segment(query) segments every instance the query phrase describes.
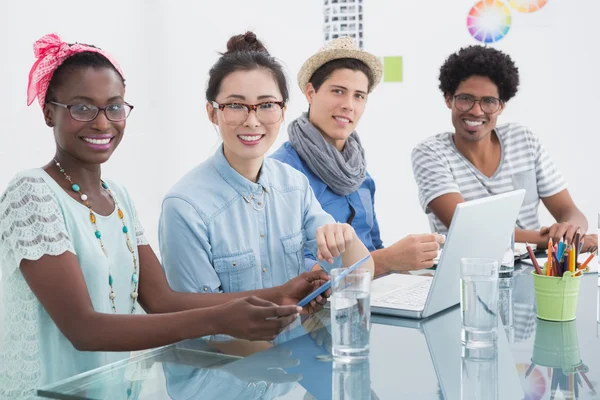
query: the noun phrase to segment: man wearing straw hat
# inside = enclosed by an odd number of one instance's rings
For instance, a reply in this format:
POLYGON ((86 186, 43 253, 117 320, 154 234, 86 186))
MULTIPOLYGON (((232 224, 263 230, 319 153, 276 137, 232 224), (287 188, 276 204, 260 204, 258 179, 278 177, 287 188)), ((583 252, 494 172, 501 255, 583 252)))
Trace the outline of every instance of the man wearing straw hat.
POLYGON ((543 248, 547 245, 550 238, 556 243, 563 238, 567 244, 574 243, 579 230, 584 240, 582 252, 596 250, 598 235, 583 235, 588 229, 587 220, 572 200, 563 177, 536 136, 527 127, 514 123, 496 125, 497 119, 503 111, 507 102, 516 94, 519 83, 518 69, 509 56, 492 47, 469 46, 449 56, 440 70, 440 88, 451 113, 454 132, 443 133, 429 138, 417 145, 412 152, 413 171, 419 190, 419 199, 422 207, 429 217, 432 230, 443 233, 450 224, 456 205, 463 202, 523 188, 527 191, 516 223, 515 241, 534 243, 543 248), (541 227, 538 216, 540 198, 557 222, 549 227, 541 227))
MULTIPOLYGON (((346 222, 352 225, 360 239, 371 252, 375 262, 376 275, 393 270, 411 270, 431 267, 444 237, 437 234, 410 235, 386 248, 382 244, 374 206, 375 182, 367 171, 365 154, 356 127, 365 109, 369 95, 381 80, 383 67, 379 59, 370 53, 360 50, 351 37, 340 37, 329 42, 303 64, 298 74, 298 83, 309 104, 309 110, 291 123, 288 128, 289 140, 271 156, 290 165, 306 175, 314 192, 322 207, 339 222, 346 222)), ((307 269, 318 267, 310 255, 305 255, 307 269)))

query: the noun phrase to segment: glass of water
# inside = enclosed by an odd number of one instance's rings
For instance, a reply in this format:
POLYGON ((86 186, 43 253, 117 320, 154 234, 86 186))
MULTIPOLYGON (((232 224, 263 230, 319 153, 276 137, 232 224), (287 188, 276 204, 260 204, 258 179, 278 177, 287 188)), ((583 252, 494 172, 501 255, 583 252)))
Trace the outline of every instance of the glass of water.
POLYGON ((339 268, 331 271, 332 290, 331 305, 332 355, 339 361, 353 362, 368 358, 369 352, 370 318, 370 297, 371 275, 369 270, 359 268, 346 275, 342 272, 346 269, 339 268))
POLYGON ((461 339, 464 345, 471 348, 489 347, 495 345, 497 337, 498 313, 498 260, 481 258, 462 258, 461 263, 461 280, 460 285, 461 299, 460 303, 462 328, 461 333, 461 339))
POLYGON ((508 245, 502 260, 500 267, 499 276, 502 278, 509 278, 513 276, 514 268, 515 245, 514 238, 514 231, 511 235, 510 241, 508 245))

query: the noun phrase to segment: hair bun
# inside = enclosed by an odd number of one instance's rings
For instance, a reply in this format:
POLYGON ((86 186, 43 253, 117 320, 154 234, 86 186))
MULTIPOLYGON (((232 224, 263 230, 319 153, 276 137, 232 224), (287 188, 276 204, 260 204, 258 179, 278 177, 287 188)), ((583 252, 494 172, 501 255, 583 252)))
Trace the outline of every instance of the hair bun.
POLYGON ((227 43, 227 51, 225 54, 236 52, 252 51, 259 52, 269 53, 260 40, 258 40, 255 34, 248 30, 245 34, 236 35, 231 37, 227 43))

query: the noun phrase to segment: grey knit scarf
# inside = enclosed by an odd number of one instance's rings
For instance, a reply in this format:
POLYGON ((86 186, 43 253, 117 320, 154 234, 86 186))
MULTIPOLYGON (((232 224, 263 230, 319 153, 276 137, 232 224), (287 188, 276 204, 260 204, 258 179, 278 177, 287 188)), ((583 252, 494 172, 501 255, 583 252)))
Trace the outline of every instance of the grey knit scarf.
POLYGON ((342 151, 338 151, 333 145, 327 142, 320 132, 309 120, 307 114, 303 113, 300 117, 292 122, 288 127, 288 134, 290 142, 301 158, 309 167, 334 193, 344 196, 356 191, 366 178, 366 162, 363 148, 356 132, 352 133, 348 138, 342 151))

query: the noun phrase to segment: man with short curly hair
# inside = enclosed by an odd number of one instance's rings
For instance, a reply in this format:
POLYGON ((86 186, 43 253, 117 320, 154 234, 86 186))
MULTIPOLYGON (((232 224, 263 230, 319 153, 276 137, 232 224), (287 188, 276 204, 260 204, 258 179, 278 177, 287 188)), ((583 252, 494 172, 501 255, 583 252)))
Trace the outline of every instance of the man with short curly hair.
POLYGON ((451 111, 454 132, 442 133, 424 140, 413 149, 412 156, 413 173, 419 188, 420 204, 428 216, 432 230, 441 233, 447 232, 457 204, 463 202, 523 188, 526 193, 515 227, 515 241, 534 243, 541 247, 546 246, 550 237, 557 243, 562 237, 568 243, 573 243, 578 229, 584 239, 583 251, 597 245, 597 235, 584 235, 588 227, 587 220, 574 203, 566 187, 566 182, 537 137, 526 127, 516 123, 496 124, 508 101, 517 94, 519 82, 518 70, 510 56, 490 47, 468 46, 449 56, 440 69, 440 87, 447 106, 451 111), (538 216, 538 207, 540 198, 557 222, 549 227, 541 227, 538 216))

